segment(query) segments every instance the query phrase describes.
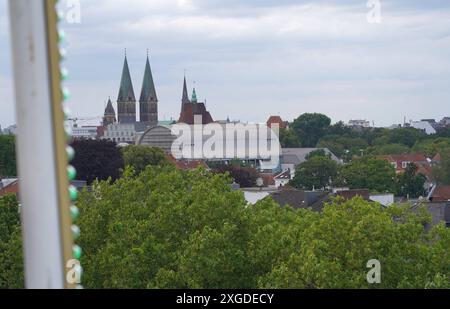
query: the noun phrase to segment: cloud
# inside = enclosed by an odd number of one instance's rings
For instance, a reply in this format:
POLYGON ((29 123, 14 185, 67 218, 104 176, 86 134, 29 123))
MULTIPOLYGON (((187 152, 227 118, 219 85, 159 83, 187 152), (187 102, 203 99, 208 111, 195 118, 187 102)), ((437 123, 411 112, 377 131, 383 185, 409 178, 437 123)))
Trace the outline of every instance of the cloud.
POLYGON ((232 118, 255 121, 265 121, 270 114, 279 113, 289 120, 308 110, 327 113, 335 120, 355 118, 373 119, 377 124, 388 125, 405 117, 418 118, 443 116, 444 105, 450 96, 446 86, 450 78, 450 65, 447 58, 450 53, 450 4, 446 1, 431 0, 427 1, 382 1, 382 24, 369 24, 366 19, 368 9, 364 0, 301 1, 297 0, 223 0, 104 0, 88 1, 82 0, 82 24, 62 24, 68 35, 68 59, 65 64, 72 74, 68 83, 74 96, 71 109, 80 116, 99 115, 108 96, 116 98, 123 61, 123 51, 126 47, 136 95, 140 91, 147 47, 150 49, 151 63, 160 103, 161 118, 178 117, 183 73, 186 68, 191 89, 195 79, 199 96, 208 100, 208 107, 215 118, 232 118))

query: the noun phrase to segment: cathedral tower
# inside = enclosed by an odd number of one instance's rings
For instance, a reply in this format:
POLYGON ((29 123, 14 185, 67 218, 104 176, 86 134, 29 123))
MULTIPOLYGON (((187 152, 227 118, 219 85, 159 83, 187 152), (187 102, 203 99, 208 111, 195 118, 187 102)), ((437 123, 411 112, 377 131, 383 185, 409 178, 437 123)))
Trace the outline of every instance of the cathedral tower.
POLYGON ((136 123, 136 101, 129 69, 126 54, 123 68, 120 86, 117 102, 118 112, 118 119, 119 123, 136 123))
POLYGON ((103 125, 106 126, 107 126, 116 122, 116 115, 111 99, 109 98, 107 105, 105 109, 103 120, 103 125))
POLYGON ((139 103, 140 103, 140 122, 144 122, 151 126, 156 126, 158 123, 158 101, 153 78, 148 55, 147 56, 146 65, 144 75, 139 103))

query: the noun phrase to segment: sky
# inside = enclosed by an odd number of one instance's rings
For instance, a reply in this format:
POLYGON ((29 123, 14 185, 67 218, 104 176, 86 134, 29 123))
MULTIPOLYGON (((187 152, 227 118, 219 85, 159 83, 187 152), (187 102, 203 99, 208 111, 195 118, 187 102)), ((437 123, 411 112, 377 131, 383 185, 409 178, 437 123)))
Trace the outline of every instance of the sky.
MULTIPOLYGON (((270 115, 279 115, 290 122, 304 112, 319 112, 328 115, 334 122, 355 119, 366 119, 378 126, 387 126, 409 120, 450 117, 450 0, 380 0, 380 23, 368 22, 367 14, 374 8, 367 6, 368 0, 318 0, 314 1, 272 0, 80 0, 80 23, 69 23, 66 19, 61 25, 67 34, 67 59, 64 64, 71 73, 67 86, 73 94, 69 105, 75 117, 101 117, 109 96, 116 103, 126 47, 136 97, 139 97, 148 49, 159 102, 159 119, 178 119, 181 102, 183 76, 185 71, 189 88, 196 87, 198 99, 207 101, 207 107, 215 120, 227 119, 264 123, 270 115)), ((0 0, 0 124, 3 128, 15 123, 15 118, 7 1, 0 0)), ((61 8, 68 17, 73 11, 68 0, 62 1, 61 8)))

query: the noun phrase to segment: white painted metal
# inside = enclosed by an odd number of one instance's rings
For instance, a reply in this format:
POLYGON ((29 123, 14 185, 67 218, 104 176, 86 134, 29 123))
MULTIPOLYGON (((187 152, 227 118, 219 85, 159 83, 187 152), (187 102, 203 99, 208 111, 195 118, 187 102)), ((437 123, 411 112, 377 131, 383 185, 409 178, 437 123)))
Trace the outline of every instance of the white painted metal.
POLYGON ((18 152, 18 161, 22 224, 23 229, 26 283, 26 288, 64 288, 64 274, 59 216, 56 174, 54 135, 52 124, 52 117, 48 55, 44 0, 10 0, 9 5, 13 56, 18 134, 17 148, 18 152))

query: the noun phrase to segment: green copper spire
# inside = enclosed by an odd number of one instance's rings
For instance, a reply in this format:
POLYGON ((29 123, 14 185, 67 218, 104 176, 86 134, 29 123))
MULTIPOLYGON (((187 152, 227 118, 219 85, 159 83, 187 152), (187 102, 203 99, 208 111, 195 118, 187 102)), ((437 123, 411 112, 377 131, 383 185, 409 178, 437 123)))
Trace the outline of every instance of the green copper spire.
POLYGON ((118 102, 134 102, 136 101, 134 92, 130 73, 129 69, 126 54, 125 56, 124 64, 123 68, 120 86, 118 97, 118 102))
POLYGON ((193 90, 191 102, 193 103, 197 103, 197 97, 195 87, 193 90))
POLYGON ((140 100, 139 102, 143 103, 144 102, 156 102, 158 101, 157 97, 154 83, 151 69, 148 54, 146 64, 141 93, 140 100))

